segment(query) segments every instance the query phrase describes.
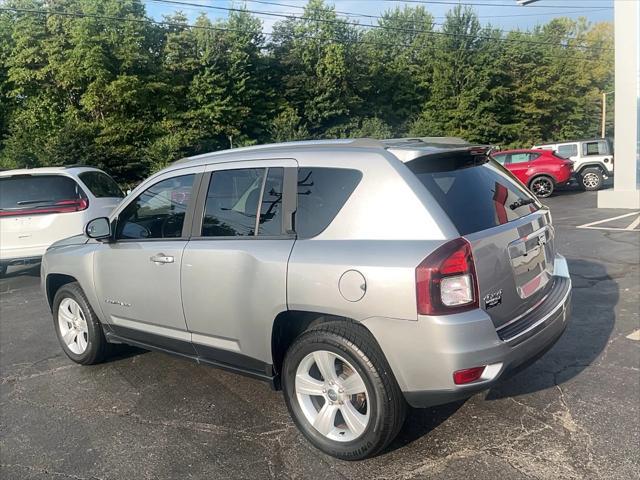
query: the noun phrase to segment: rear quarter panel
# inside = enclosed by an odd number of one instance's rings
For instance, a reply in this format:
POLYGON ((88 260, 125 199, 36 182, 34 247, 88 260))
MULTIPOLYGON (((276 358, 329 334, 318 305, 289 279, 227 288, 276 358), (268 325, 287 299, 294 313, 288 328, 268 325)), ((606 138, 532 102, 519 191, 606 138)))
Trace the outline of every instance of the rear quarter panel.
POLYGON ((318 312, 347 317, 359 321, 374 316, 417 321, 415 279, 415 268, 429 253, 442 244, 442 240, 426 241, 368 241, 348 240, 340 241, 312 239, 296 241, 289 263, 288 280, 288 303, 289 309, 318 312), (355 270, 363 276, 365 285, 363 297, 357 301, 351 301, 344 297, 340 290, 347 287, 360 288, 362 282, 352 285, 341 285, 341 277, 349 270, 355 270))

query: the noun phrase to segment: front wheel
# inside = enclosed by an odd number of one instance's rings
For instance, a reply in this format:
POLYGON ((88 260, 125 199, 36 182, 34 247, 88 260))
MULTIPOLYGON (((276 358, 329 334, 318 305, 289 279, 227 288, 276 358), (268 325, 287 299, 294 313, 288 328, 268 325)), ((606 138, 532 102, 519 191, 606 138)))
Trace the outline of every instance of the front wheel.
POLYGON ((602 172, 599 168, 587 168, 582 171, 580 175, 582 187, 587 191, 594 191, 599 190, 602 186, 604 178, 602 172))
POLYGON ((547 198, 553 193, 554 189, 554 184, 553 179, 547 176, 540 176, 533 179, 530 183, 530 190, 539 198, 547 198))
POLYGON ((107 353, 108 347, 101 325, 95 313, 91 307, 83 291, 77 282, 64 284, 57 292, 54 298, 53 306, 54 324, 57 336, 65 354, 76 363, 87 365, 101 362, 107 353))
POLYGON ((379 347, 369 332, 362 326, 346 322, 331 322, 317 327, 304 333, 297 339, 286 354, 283 371, 283 387, 286 403, 296 425, 310 442, 325 453, 344 460, 357 460, 372 456, 387 446, 395 437, 403 424, 406 413, 406 404, 393 375, 379 347))

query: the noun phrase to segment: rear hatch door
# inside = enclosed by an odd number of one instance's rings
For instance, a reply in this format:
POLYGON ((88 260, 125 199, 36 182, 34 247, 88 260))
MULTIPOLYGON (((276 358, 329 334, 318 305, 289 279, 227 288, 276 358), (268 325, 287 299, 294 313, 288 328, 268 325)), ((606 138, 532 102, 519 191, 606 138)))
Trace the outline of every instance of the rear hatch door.
POLYGON ((459 150, 420 157, 406 164, 426 187, 454 224, 460 235, 467 239, 471 245, 478 279, 479 304, 489 315, 497 328, 532 309, 544 299, 551 287, 555 254, 554 233, 548 210, 510 173, 495 161, 486 155, 486 150, 471 147, 465 150, 459 150))
POLYGON ((55 240, 81 231, 67 231, 58 221, 61 215, 71 215, 75 212, 86 208, 87 203, 86 195, 74 179, 65 175, 51 174, 38 174, 36 175, 15 175, 0 178, 0 225, 1 245, 4 256, 12 256, 11 252, 50 244, 55 240))

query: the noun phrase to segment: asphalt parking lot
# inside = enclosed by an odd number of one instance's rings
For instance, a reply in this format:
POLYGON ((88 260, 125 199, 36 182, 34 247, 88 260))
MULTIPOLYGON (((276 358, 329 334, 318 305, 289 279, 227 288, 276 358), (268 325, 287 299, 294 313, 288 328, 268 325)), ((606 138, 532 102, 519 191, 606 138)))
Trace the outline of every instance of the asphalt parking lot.
POLYGON ((10 270, 7 277, 0 280, 0 476, 4 479, 55 479, 310 478, 355 478, 519 479, 638 478, 640 437, 639 406, 640 393, 639 282, 640 235, 638 229, 624 230, 635 219, 634 215, 595 224, 597 228, 575 228, 630 213, 626 210, 597 210, 595 193, 568 191, 548 199, 557 231, 558 249, 568 258, 574 286, 572 319, 564 336, 542 359, 518 375, 464 402, 410 413, 403 430, 391 448, 378 458, 350 464, 323 455, 306 442, 291 422, 280 393, 259 382, 158 353, 132 350, 99 366, 78 367, 65 357, 55 337, 51 316, 39 291, 38 268, 10 270))

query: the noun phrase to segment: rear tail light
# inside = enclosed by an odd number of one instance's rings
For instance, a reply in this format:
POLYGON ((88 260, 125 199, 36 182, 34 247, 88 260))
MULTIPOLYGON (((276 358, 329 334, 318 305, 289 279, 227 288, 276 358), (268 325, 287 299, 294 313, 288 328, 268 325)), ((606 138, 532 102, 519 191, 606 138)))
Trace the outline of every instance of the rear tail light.
POLYGON ((480 379, 485 369, 485 365, 480 367, 476 367, 455 371, 453 374, 454 384, 459 385, 466 384, 474 382, 480 379))
POLYGON ((470 310, 478 307, 478 297, 477 280, 473 258, 470 245, 464 238, 458 238, 441 246, 420 263, 416 269, 416 290, 418 315, 440 315, 460 312, 470 310))
POLYGON ((89 204, 88 199, 84 198, 78 199, 62 200, 50 205, 39 208, 32 208, 8 210, 4 210, 0 211, 0 216, 19 216, 41 214, 66 213, 81 211, 87 209, 89 204))

